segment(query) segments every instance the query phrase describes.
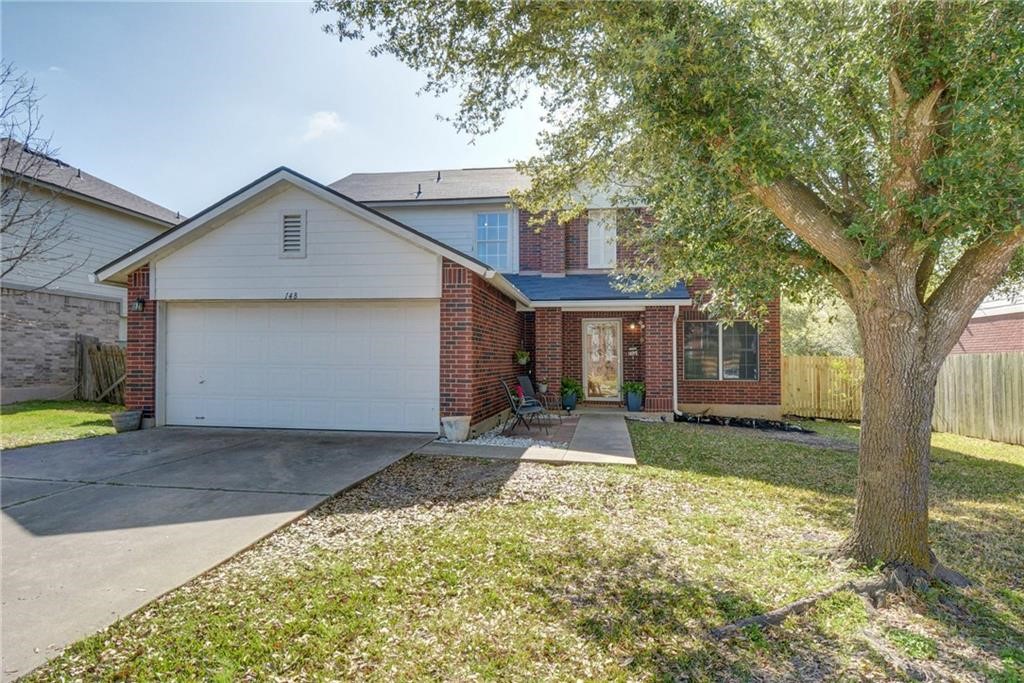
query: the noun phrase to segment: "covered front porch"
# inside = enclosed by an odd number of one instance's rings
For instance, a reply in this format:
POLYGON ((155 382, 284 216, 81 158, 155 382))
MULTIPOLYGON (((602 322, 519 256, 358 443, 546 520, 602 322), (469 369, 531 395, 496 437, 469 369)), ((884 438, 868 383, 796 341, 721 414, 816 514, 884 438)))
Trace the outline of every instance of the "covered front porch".
POLYGON ((627 388, 638 383, 643 385, 643 409, 649 412, 670 413, 678 395, 677 364, 677 336, 679 307, 666 305, 632 306, 620 304, 614 308, 582 307, 537 307, 535 311, 523 313, 524 340, 531 355, 530 373, 535 384, 546 384, 549 403, 558 404, 562 378, 579 383, 579 407, 583 409, 625 409, 627 388))

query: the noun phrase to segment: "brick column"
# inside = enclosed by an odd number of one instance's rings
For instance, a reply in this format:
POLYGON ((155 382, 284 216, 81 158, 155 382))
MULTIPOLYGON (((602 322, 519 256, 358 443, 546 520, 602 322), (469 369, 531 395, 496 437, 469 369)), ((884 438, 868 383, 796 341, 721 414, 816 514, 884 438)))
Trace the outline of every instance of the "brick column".
POLYGON ((149 298, 149 266, 145 265, 128 275, 128 298, 126 359, 125 404, 127 409, 143 411, 143 416, 149 418, 155 415, 156 303, 149 298), (143 299, 144 307, 142 311, 131 310, 138 299, 143 299))
POLYGON ((472 288, 471 273, 464 267, 444 259, 442 269, 442 294, 440 306, 440 413, 442 417, 473 414, 473 369, 474 365, 472 335, 472 288))
POLYGON ((563 375, 562 312, 560 308, 537 308, 535 314, 535 379, 547 381, 549 392, 557 392, 563 375))
POLYGON ((645 308, 645 346, 644 350, 645 372, 644 380, 646 388, 645 409, 649 411, 673 411, 672 400, 672 336, 673 308, 668 306, 645 308))

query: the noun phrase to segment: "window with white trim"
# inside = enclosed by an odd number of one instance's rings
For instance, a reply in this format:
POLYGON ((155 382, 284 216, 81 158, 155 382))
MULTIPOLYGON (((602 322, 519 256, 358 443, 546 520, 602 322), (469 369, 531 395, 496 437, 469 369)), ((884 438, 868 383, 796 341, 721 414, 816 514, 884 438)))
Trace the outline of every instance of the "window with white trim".
POLYGON ((477 213, 476 236, 476 257, 496 270, 505 271, 509 269, 509 214, 505 212, 477 213))
POLYGON ((306 254, 306 211, 283 211, 281 215, 280 227, 281 231, 280 256, 291 258, 304 258, 306 254))
POLYGON ((687 380, 755 380, 759 379, 758 331, 751 323, 737 322, 731 325, 715 322, 696 322, 686 321, 684 325, 684 375, 687 380))
POLYGON ((588 268, 597 269, 611 269, 615 267, 616 263, 617 230, 616 223, 616 211, 612 209, 603 209, 599 210, 591 210, 588 215, 588 268))

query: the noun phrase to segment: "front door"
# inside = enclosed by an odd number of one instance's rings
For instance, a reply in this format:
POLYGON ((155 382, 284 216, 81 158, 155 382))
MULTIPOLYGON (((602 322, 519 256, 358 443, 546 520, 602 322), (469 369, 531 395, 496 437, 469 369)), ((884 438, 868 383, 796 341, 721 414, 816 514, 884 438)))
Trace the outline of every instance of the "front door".
POLYGON ((621 396, 622 366, 622 346, 621 321, 616 319, 583 320, 583 359, 584 391, 586 400, 597 400, 618 401, 621 396))

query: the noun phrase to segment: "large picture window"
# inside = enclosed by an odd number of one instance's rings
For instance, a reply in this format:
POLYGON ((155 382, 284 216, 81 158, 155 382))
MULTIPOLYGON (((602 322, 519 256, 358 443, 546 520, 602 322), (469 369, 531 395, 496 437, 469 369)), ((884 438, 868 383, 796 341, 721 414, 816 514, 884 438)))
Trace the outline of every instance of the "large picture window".
POLYGON ((746 322, 738 322, 728 326, 717 322, 685 322, 684 327, 684 375, 686 379, 699 380, 757 380, 759 376, 758 347, 758 333, 754 326, 746 322))
POLYGON ((509 266, 509 214, 504 212, 477 214, 476 239, 476 257, 498 271, 507 271, 509 266))

